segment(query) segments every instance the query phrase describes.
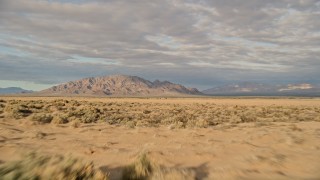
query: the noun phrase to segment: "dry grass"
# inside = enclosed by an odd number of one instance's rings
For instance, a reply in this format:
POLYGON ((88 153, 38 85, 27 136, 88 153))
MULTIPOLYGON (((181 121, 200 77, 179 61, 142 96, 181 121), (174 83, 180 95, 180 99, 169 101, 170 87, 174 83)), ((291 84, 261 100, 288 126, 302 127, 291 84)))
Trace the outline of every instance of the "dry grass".
POLYGON ((124 168, 123 172, 123 176, 122 179, 127 180, 142 180, 146 179, 150 176, 151 176, 153 170, 153 166, 150 161, 147 157, 146 154, 143 154, 132 164, 124 168))
POLYGON ((60 99, 52 100, 10 100, 0 102, 0 116, 15 119, 23 119, 27 117, 31 120, 40 124, 47 123, 60 124, 71 123, 71 126, 78 127, 80 123, 97 123, 102 122, 114 125, 121 125, 133 128, 137 126, 151 127, 163 126, 167 126, 171 128, 186 128, 195 127, 204 128, 225 123, 233 124, 253 122, 288 122, 311 121, 320 121, 320 106, 290 106, 264 105, 258 106, 226 105, 222 104, 218 105, 213 103, 197 103, 181 104, 177 103, 139 102, 117 102, 81 101, 60 99))
MULTIPOLYGON (((108 176, 100 170, 96 169, 92 162, 86 162, 70 156, 54 155, 46 155, 34 152, 24 155, 20 160, 6 162, 0 165, 0 179, 46 179, 50 180, 57 179, 65 179, 76 180, 80 179, 93 180, 107 180, 108 176)), ((196 180, 195 174, 192 170, 175 168, 168 168, 157 164, 151 161, 144 152, 131 164, 122 168, 122 175, 121 179, 126 180, 196 180)))
POLYGON ((30 120, 36 123, 44 124, 49 123, 52 121, 53 117, 51 114, 39 113, 35 113, 37 114, 33 114, 30 116, 30 120))
POLYGON ((57 155, 53 156, 40 155, 36 153, 30 153, 22 159, 18 161, 9 162, 5 163, 0 166, 0 179, 49 179, 47 180, 56 179, 69 179, 73 180, 80 179, 87 179, 108 180, 107 176, 101 172, 95 169, 93 163, 85 163, 78 159, 70 157, 66 157, 57 155))
POLYGON ((160 166, 155 163, 150 161, 146 154, 144 153, 139 156, 134 163, 131 164, 124 168, 122 174, 123 174, 122 179, 125 180, 194 180, 196 179, 195 174, 193 171, 184 169, 172 168, 168 168, 160 166))

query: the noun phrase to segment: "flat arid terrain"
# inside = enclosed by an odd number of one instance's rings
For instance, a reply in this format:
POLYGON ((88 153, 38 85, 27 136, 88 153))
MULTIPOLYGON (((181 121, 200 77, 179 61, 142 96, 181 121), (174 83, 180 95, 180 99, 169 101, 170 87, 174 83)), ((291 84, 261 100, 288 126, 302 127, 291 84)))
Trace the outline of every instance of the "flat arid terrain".
POLYGON ((0 97, 0 176, 4 179, 17 179, 35 177, 65 179, 74 175, 83 179, 240 179, 298 179, 315 180, 320 178, 320 99, 316 98, 203 98, 106 98, 62 97, 0 97))

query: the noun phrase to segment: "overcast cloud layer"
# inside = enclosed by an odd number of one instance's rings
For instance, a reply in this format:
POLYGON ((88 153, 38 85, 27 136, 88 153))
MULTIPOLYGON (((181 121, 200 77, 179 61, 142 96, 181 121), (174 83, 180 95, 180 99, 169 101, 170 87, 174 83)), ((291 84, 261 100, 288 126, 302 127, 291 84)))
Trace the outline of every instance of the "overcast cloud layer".
POLYGON ((137 75, 150 80, 158 79, 171 81, 202 89, 224 83, 243 81, 265 82, 269 83, 320 82, 320 0, 168 0, 116 0, 94 1, 75 1, 0 0, 0 80, 19 81, 24 81, 42 84, 54 84, 86 77, 119 74, 137 75))

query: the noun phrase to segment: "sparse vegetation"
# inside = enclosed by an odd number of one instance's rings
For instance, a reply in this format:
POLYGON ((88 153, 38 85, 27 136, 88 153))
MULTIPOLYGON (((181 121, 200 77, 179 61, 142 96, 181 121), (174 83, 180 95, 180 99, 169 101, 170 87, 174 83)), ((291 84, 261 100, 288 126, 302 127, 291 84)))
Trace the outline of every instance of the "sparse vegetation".
POLYGON ((51 122, 51 123, 56 124, 64 124, 69 122, 68 119, 69 118, 65 115, 59 114, 54 114, 53 117, 52 121, 51 122))
POLYGON ((30 120, 34 122, 42 124, 49 123, 52 121, 53 117, 51 114, 40 113, 38 114, 32 114, 34 115, 30 116, 30 120))
POLYGON ((233 99, 220 101, 216 99, 211 100, 187 99, 167 99, 93 98, 67 98, 63 99, 45 98, 38 100, 32 100, 28 97, 4 97, 5 101, 0 102, 1 147, 0 174, 1 179, 106 179, 106 173, 111 179, 174 180, 211 179, 223 177, 231 179, 239 179, 239 173, 249 178, 258 179, 267 174, 274 179, 289 177, 296 179, 310 174, 312 179, 317 171, 309 172, 309 167, 318 167, 318 157, 320 146, 317 140, 319 136, 320 108, 318 99, 291 102, 282 99, 274 101, 260 100, 261 105, 254 100, 248 103, 246 99, 234 103, 233 99), (99 170, 95 170, 92 164, 83 162, 67 156, 45 156, 37 154, 29 155, 25 159, 18 161, 7 161, 17 159, 19 153, 34 151, 34 150, 60 154, 71 153, 85 159, 90 159, 98 165, 99 170), (296 169, 305 163, 312 164, 301 171, 301 176, 295 176, 296 169), (132 156, 140 151, 149 152, 140 156, 131 163, 132 156), (271 171, 276 167, 281 174, 271 171), (238 161, 233 163, 234 159, 238 161))
POLYGON ((146 179, 150 176, 151 176, 153 170, 153 166, 150 161, 147 157, 146 154, 142 154, 134 163, 124 168, 123 173, 123 179, 126 180, 142 180, 146 179))
POLYGON ((14 100, 2 101, 0 104, 0 113, 2 117, 18 119, 23 119, 29 116, 29 119, 40 124, 47 123, 60 124, 71 123, 71 126, 78 127, 80 123, 97 123, 101 122, 108 123, 112 125, 121 125, 133 128, 137 126, 146 126, 150 127, 167 126, 171 128, 191 128, 195 127, 204 128, 220 124, 227 123, 235 124, 253 122, 288 122, 311 121, 320 121, 320 107, 316 106, 307 108, 302 106, 245 106, 217 105, 213 103, 199 104, 200 103, 188 104, 145 103, 134 102, 130 103, 120 102, 94 102, 58 99, 53 101, 37 100, 14 100))
POLYGON ((8 113, 9 117, 15 118, 16 119, 20 119, 28 116, 32 114, 32 112, 24 102, 20 101, 18 101, 12 100, 7 103, 5 108, 4 111, 8 113))
POLYGON ((86 163, 78 159, 70 157, 66 157, 58 155, 51 156, 41 155, 37 153, 30 153, 21 160, 18 161, 8 162, 0 165, 0 179, 49 179, 47 180, 56 179, 81 179, 104 180, 108 180, 107 176, 100 171, 95 169, 93 163, 86 163))
POLYGON ((139 156, 135 162, 128 166, 124 168, 122 173, 123 175, 122 179, 125 180, 192 180, 196 179, 195 174, 192 170, 173 168, 169 168, 163 167, 154 163, 150 161, 146 154, 144 153, 139 156))
MULTIPOLYGON (((46 155, 33 152, 26 155, 21 159, 17 161, 12 161, 6 162, 0 165, 0 179, 47 179, 49 180, 54 179, 67 179, 106 180, 108 179, 108 175, 95 168, 93 162, 86 162, 70 156, 54 155, 46 155)), ((122 179, 125 180, 195 180, 195 172, 189 169, 170 168, 159 165, 151 161, 147 156, 147 154, 143 153, 131 164, 122 168, 122 179)))
POLYGON ((81 122, 79 120, 75 120, 71 122, 71 127, 76 128, 80 127, 81 122))
POLYGON ((4 104, 0 104, 0 113, 1 115, 4 111, 5 105, 4 104))

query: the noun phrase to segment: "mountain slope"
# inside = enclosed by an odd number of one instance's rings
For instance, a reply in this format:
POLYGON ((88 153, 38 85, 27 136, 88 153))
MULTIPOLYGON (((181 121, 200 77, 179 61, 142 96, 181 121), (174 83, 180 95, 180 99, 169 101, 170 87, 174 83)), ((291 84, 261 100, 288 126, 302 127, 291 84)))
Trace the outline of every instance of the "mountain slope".
POLYGON ((19 87, 10 87, 6 88, 0 88, 0 94, 15 94, 26 93, 30 93, 34 91, 32 91, 23 89, 19 87))
POLYGON ((275 85, 269 84, 256 83, 246 82, 242 82, 244 83, 232 84, 208 89, 201 92, 208 95, 267 95, 274 96, 284 95, 311 96, 320 96, 320 86, 312 84, 305 83, 299 84, 275 85))
POLYGON ((157 80, 153 82, 144 79, 136 76, 118 75, 112 75, 114 76, 95 77, 87 78, 58 85, 42 91, 40 93, 44 94, 63 95, 72 95, 76 94, 83 95, 102 95, 125 96, 136 96, 155 95, 153 96, 187 94, 194 95, 201 94, 197 89, 191 88, 187 88, 181 85, 172 83, 167 81, 161 81, 157 80))

